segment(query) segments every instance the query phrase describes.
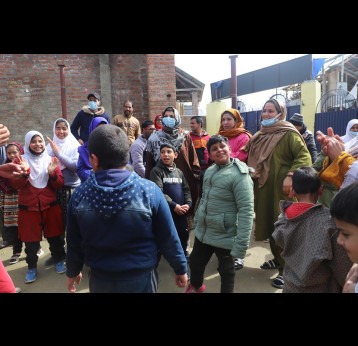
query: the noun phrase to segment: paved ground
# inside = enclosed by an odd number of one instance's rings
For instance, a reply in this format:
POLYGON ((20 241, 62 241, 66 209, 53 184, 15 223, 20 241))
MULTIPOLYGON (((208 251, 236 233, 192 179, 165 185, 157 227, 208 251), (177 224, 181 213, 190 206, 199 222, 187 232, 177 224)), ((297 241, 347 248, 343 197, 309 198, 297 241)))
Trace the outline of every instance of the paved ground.
MULTIPOLYGON (((21 287, 22 293, 67 293, 66 284, 66 278, 65 274, 56 274, 54 267, 45 267, 44 262, 49 256, 48 242, 44 240, 41 244, 45 254, 39 259, 38 266, 38 278, 35 282, 28 284, 24 284, 24 278, 27 268, 24 249, 19 262, 10 266, 8 261, 12 254, 12 248, 8 247, 0 250, 0 257, 17 287, 21 287)), ((277 270, 263 270, 259 268, 264 261, 272 258, 270 252, 268 243, 262 242, 257 242, 252 239, 245 261, 244 268, 236 272, 235 285, 235 293, 281 293, 282 291, 271 286, 271 279, 277 275, 277 270)), ((159 268, 159 293, 183 293, 184 290, 175 286, 173 273, 167 262, 162 258, 159 268)), ((205 274, 205 283, 207 287, 206 293, 218 293, 220 290, 220 278, 217 272, 217 260, 214 254, 208 265, 205 274)), ((82 282, 78 287, 78 293, 88 293, 88 269, 83 270, 84 277, 82 282)))

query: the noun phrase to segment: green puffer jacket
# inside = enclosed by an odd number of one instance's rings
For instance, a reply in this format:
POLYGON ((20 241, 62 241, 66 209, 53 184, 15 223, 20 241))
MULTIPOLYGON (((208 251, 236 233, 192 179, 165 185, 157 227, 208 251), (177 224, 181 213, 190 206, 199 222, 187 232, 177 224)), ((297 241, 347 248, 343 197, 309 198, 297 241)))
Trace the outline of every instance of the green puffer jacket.
POLYGON ((194 218, 195 236, 203 243, 213 246, 226 249, 231 249, 231 257, 244 258, 249 244, 253 224, 254 212, 254 200, 253 183, 249 173, 248 166, 244 163, 235 158, 229 164, 220 166, 216 164, 209 167, 205 172, 203 186, 203 194, 194 218))

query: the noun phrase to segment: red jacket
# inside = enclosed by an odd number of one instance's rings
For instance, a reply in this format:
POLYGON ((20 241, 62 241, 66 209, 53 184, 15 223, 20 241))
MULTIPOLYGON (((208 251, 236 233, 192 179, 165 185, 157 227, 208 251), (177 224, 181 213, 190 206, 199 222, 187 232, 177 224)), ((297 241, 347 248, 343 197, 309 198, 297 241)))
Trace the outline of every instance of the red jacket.
POLYGON ((47 209, 56 202, 57 198, 56 190, 60 190, 64 185, 64 179, 59 165, 55 170, 53 176, 50 176, 46 187, 42 188, 36 188, 30 183, 28 178, 15 179, 11 179, 11 185, 14 189, 18 190, 18 202, 19 206, 27 207, 27 210, 32 211, 42 211, 47 209))

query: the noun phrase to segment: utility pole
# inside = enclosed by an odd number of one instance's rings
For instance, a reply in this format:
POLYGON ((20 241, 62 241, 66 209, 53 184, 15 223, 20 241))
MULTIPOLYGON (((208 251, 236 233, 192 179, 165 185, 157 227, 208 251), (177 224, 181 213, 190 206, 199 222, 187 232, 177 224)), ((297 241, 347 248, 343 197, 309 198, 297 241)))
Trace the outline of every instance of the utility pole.
POLYGON ((65 82, 65 78, 63 68, 64 70, 65 65, 59 64, 58 65, 60 68, 60 75, 61 93, 61 99, 62 113, 62 117, 67 120, 67 114, 66 97, 66 92, 65 94, 66 89, 65 82))
POLYGON ((232 107, 233 109, 237 109, 237 85, 236 66, 236 58, 239 56, 237 55, 233 55, 228 57, 231 59, 231 85, 230 90, 232 102, 232 107))

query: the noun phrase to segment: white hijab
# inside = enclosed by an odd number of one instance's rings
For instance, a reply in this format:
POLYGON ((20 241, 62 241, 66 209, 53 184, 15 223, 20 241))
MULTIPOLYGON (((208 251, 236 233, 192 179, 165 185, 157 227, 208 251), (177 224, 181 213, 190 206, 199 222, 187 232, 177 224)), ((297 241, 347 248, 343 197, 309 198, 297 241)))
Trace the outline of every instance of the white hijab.
MULTIPOLYGON (((59 118, 54 121, 53 128, 53 140, 60 149, 62 154, 72 159, 77 161, 79 155, 77 150, 80 144, 70 131, 70 125, 66 119, 62 118, 59 118), (56 126, 60 121, 65 123, 69 133, 64 139, 61 139, 56 136, 56 126)), ((50 144, 47 144, 46 148, 49 155, 53 157, 56 156, 52 149, 50 144)), ((60 166, 61 171, 67 167, 62 163, 59 157, 60 166)))
POLYGON ((342 135, 341 138, 343 141, 343 143, 347 143, 352 140, 358 137, 355 137, 350 134, 350 130, 352 126, 358 124, 358 119, 351 119, 348 123, 346 129, 346 133, 343 137, 342 135))
POLYGON ((28 132, 25 136, 24 154, 23 157, 28 163, 30 167, 30 173, 29 180, 32 185, 37 188, 43 188, 47 186, 48 181, 49 177, 48 172, 48 166, 52 159, 48 154, 45 145, 44 136, 39 132, 34 130, 28 132), (30 143, 32 139, 36 135, 41 137, 44 143, 44 151, 40 155, 36 155, 30 152, 30 143))

